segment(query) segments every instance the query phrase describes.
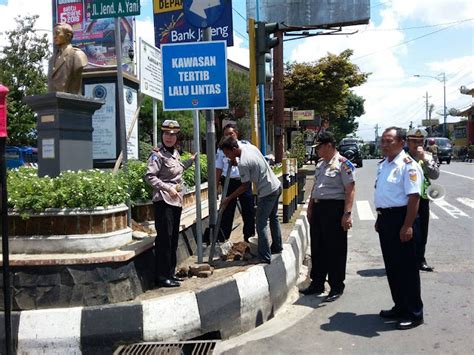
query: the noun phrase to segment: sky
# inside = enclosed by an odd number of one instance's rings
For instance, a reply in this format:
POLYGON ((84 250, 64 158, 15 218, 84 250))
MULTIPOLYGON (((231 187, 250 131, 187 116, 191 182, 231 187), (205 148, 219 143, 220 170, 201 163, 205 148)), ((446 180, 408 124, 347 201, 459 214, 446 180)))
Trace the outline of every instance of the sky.
MULTIPOLYGON (((329 53, 338 54, 348 48, 354 49, 353 61, 362 71, 372 73, 366 83, 353 90, 365 99, 365 114, 358 119, 359 125, 358 135, 365 140, 373 140, 375 136, 375 125, 379 126, 379 135, 384 128, 395 125, 407 128, 411 121, 415 127, 421 124, 421 120, 425 119, 426 95, 428 91, 429 103, 434 105, 433 118, 443 119, 443 83, 440 74, 445 73, 446 81, 446 108, 464 109, 472 105, 472 97, 459 93, 460 86, 474 88, 474 0, 371 0, 371 18, 369 24, 343 28, 343 33, 358 32, 350 35, 316 36, 284 43, 284 60, 292 62, 312 62, 329 53)), ((0 0, 0 47, 5 44, 5 36, 1 33, 15 27, 14 18, 21 14, 39 14, 37 29, 52 29, 51 0, 0 0)), ((248 37, 246 31, 246 0, 233 0, 234 47, 228 47, 228 58, 248 67, 248 37)), ((152 0, 141 0, 142 13, 137 19, 137 35, 152 44, 154 40, 152 0)), ((458 122, 460 117, 448 116, 448 122, 458 122)))

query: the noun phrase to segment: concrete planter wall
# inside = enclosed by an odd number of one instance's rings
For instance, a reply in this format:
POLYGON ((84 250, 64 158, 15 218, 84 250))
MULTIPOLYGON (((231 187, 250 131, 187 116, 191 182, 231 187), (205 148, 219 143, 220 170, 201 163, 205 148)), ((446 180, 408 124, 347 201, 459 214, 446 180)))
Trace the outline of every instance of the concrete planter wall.
MULTIPOLYGON (((146 201, 137 203, 132 208, 132 217, 135 221, 139 223, 154 220, 154 212, 153 205, 152 201, 146 201)), ((196 204, 196 195, 194 187, 185 193, 183 201, 183 209, 185 209, 196 204)), ((201 184, 201 200, 207 200, 208 196, 208 187, 207 183, 203 183, 205 184, 201 184)))
POLYGON ((132 231, 127 225, 127 206, 121 205, 108 207, 101 207, 90 209, 49 209, 41 213, 31 213, 26 220, 18 213, 14 211, 9 212, 8 224, 9 230, 10 253, 15 254, 73 253, 82 253, 112 250, 132 242, 132 231))

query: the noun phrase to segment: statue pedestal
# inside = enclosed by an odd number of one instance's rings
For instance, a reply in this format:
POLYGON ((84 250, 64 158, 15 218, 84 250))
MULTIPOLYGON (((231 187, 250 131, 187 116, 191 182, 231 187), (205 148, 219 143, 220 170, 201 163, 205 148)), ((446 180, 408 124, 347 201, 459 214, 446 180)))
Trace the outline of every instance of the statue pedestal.
POLYGON ((53 177, 58 176, 62 171, 71 170, 93 169, 92 144, 92 115, 104 104, 102 100, 61 92, 45 94, 25 97, 24 102, 30 106, 38 115, 37 127, 38 133, 38 175, 43 176, 47 175, 53 177))

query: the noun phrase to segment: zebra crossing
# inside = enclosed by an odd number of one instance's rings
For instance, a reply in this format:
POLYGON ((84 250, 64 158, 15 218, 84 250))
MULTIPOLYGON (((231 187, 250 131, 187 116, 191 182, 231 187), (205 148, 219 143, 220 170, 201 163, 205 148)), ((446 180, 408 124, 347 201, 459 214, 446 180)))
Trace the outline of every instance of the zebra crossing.
MULTIPOLYGON (((449 199, 449 203, 446 198, 444 199, 433 201, 430 205, 430 219, 435 220, 444 219, 448 217, 455 219, 462 218, 473 218, 474 200, 466 197, 455 198, 449 199)), ((372 201, 364 200, 356 200, 355 205, 356 213, 353 213, 353 218, 362 221, 376 221, 376 211, 372 201)))

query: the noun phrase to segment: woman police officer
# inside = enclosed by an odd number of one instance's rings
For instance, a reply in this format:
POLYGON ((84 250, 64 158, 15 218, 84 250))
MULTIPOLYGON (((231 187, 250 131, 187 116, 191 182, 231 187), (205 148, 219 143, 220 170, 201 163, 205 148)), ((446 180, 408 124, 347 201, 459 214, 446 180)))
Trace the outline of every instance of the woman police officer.
POLYGON ((176 147, 177 137, 180 127, 177 121, 171 120, 165 120, 161 126, 162 134, 162 144, 160 148, 154 149, 148 160, 148 164, 145 179, 153 188, 153 195, 152 199, 154 206, 156 235, 155 244, 155 262, 157 287, 179 287, 181 280, 174 275, 177 262, 176 253, 178 244, 179 226, 181 216, 184 191, 182 175, 184 170, 190 167, 194 161, 195 155, 183 162, 180 161, 180 155, 176 147))

